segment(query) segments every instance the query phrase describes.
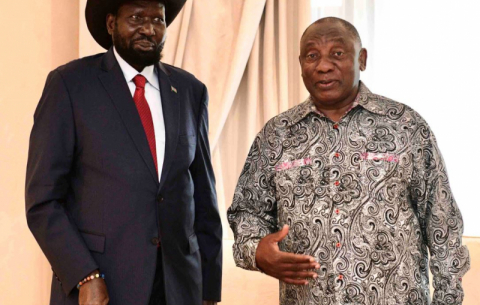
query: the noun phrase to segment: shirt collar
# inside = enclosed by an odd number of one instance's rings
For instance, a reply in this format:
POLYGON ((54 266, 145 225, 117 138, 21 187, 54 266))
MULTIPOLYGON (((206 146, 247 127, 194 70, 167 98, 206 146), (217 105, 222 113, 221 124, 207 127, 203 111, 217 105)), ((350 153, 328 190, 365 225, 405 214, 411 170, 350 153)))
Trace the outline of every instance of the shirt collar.
MULTIPOLYGON (((386 105, 382 102, 382 98, 378 95, 374 94, 360 81, 359 90, 350 110, 358 106, 360 106, 369 111, 376 114, 382 115, 386 115, 386 105)), ((289 125, 293 125, 299 122, 305 117, 311 113, 316 113, 323 116, 316 108, 313 101, 311 97, 308 97, 302 104, 301 103, 293 114, 289 125)))
POLYGON ((157 74, 155 71, 155 66, 151 65, 144 68, 141 73, 140 73, 125 61, 118 53, 114 46, 114 54, 119 64, 122 71, 127 82, 131 82, 136 75, 140 74, 144 76, 150 85, 152 85, 155 89, 159 90, 159 84, 157 74))

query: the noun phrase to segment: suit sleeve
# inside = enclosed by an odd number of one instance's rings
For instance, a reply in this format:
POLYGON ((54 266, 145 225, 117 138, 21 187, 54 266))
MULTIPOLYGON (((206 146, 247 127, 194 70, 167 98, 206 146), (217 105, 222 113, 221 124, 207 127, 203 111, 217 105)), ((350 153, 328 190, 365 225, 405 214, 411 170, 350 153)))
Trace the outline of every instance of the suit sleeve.
POLYGON ((199 114, 196 151, 194 160, 190 168, 194 184, 195 216, 195 231, 198 239, 202 261, 203 287, 203 299, 211 301, 221 301, 222 265, 222 229, 221 222, 218 210, 215 186, 215 179, 212 166, 208 136, 208 92, 204 85, 203 90, 202 101, 199 114))
POLYGON ((77 228, 69 216, 64 206, 70 187, 69 178, 74 160, 75 148, 75 132, 73 112, 69 94, 61 75, 59 71, 53 71, 49 75, 41 98, 34 115, 34 124, 31 132, 28 159, 26 179, 26 215, 28 225, 34 236, 50 263, 54 272, 61 282, 64 291, 67 295, 74 289, 80 280, 98 267, 86 246, 77 228))
POLYGON ((414 168, 412 183, 412 200, 419 219, 423 235, 430 252, 430 269, 433 276, 433 283, 434 291, 432 304, 461 304, 464 296, 461 282, 464 275, 470 267, 469 253, 467 248, 462 245, 463 222, 462 216, 451 191, 444 162, 433 134, 427 125, 423 123, 416 136, 413 154, 414 168))

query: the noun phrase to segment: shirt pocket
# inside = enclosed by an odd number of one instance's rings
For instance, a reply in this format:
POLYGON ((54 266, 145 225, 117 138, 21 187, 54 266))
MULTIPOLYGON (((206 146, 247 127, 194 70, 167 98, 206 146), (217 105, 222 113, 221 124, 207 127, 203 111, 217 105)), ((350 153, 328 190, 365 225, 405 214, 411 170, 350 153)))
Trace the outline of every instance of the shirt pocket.
POLYGON ((279 218, 280 224, 287 223, 286 218, 293 215, 297 216, 304 213, 309 213, 315 202, 315 195, 318 191, 319 185, 318 178, 318 174, 312 165, 304 165, 302 166, 298 166, 288 169, 276 171, 275 178, 276 194, 277 206, 279 213, 279 218))
POLYGON ((363 177, 363 182, 368 184, 375 183, 379 182, 387 178, 389 173, 396 168, 398 164, 399 158, 396 154, 380 153, 367 151, 361 155, 361 173, 363 177))

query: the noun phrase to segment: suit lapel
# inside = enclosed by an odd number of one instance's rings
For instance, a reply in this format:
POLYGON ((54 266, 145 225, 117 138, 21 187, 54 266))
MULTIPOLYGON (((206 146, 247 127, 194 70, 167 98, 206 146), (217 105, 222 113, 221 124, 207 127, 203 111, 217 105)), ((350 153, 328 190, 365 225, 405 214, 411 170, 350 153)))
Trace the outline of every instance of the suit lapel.
POLYGON ((141 120, 122 71, 116 60, 112 48, 105 55, 102 67, 105 72, 99 75, 99 78, 105 89, 108 93, 124 124, 129 134, 151 174, 151 175, 157 185, 158 183, 158 178, 153 159, 141 120))
POLYGON ((180 111, 180 105, 177 92, 174 91, 170 77, 170 73, 161 62, 157 66, 160 88, 163 114, 165 126, 166 140, 165 155, 160 182, 159 191, 161 190, 164 184, 173 160, 178 140, 179 121, 180 111))

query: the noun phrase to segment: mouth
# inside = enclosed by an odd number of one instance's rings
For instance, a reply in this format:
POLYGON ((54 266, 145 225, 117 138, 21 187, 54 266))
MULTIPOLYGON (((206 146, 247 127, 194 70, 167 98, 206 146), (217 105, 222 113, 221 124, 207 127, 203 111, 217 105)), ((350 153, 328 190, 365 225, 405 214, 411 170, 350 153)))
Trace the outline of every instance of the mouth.
POLYGON ((335 80, 329 79, 327 80, 321 80, 316 83, 317 87, 321 88, 322 89, 329 89, 333 87, 337 84, 337 81, 335 80))
POLYGON ((135 46, 136 46, 143 51, 153 51, 155 48, 155 44, 146 40, 138 40, 134 42, 135 46))

